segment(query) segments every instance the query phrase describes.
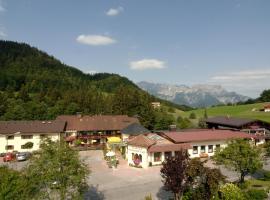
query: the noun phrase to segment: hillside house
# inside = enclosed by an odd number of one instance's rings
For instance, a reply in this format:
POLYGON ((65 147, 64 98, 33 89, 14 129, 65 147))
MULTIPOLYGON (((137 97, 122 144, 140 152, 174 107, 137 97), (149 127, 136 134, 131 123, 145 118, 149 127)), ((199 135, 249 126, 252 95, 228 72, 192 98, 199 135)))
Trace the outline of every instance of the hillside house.
POLYGON ((265 139, 268 139, 268 133, 270 129, 270 125, 269 123, 254 119, 249 119, 232 117, 228 116, 218 116, 216 117, 208 118, 206 121, 208 128, 223 129, 229 129, 242 131, 250 134, 258 136, 256 142, 257 144, 261 144, 265 142, 265 139))
POLYGON ((264 112, 270 112, 270 104, 266 105, 264 107, 264 112))
POLYGON ((13 152, 11 151, 27 152, 31 152, 39 149, 42 139, 48 137, 54 141, 59 140, 61 136, 64 132, 66 124, 66 122, 60 121, 0 121, 0 153, 13 152), (31 143, 32 147, 27 149, 25 143, 31 143))

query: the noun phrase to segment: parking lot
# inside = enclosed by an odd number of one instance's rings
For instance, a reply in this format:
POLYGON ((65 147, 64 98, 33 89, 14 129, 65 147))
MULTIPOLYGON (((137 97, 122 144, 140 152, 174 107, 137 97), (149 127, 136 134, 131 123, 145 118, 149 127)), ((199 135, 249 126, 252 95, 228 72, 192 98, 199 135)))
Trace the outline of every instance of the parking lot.
POLYGON ((102 151, 87 151, 83 152, 79 152, 81 156, 89 166, 91 173, 89 177, 88 182, 90 186, 89 190, 85 196, 85 199, 98 200, 102 199, 117 200, 121 199, 126 200, 143 200, 145 196, 151 194, 154 199, 168 199, 171 195, 170 193, 163 190, 162 187, 163 185, 161 181, 160 172, 160 167, 152 167, 147 169, 133 168, 128 166, 126 160, 121 160, 117 168, 115 169, 109 168, 104 160, 102 151))

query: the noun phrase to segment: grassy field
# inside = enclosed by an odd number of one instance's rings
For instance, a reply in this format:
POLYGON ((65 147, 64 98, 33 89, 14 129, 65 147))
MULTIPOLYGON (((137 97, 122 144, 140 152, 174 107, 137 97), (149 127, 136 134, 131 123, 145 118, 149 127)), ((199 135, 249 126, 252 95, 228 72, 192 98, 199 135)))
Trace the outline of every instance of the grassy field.
MULTIPOLYGON (((255 119, 264 120, 262 121, 270 122, 270 112, 266 113, 258 110, 263 108, 265 104, 266 103, 259 103, 255 104, 227 106, 222 106, 207 108, 207 111, 208 117, 217 116, 226 116, 228 115, 234 117, 248 118, 255 119), (255 108, 258 111, 254 111, 255 108)), ((194 112, 196 114, 197 118, 202 118, 204 115, 204 109, 196 109, 198 110, 187 111, 189 112, 178 113, 183 117, 189 117, 190 113, 194 112)))

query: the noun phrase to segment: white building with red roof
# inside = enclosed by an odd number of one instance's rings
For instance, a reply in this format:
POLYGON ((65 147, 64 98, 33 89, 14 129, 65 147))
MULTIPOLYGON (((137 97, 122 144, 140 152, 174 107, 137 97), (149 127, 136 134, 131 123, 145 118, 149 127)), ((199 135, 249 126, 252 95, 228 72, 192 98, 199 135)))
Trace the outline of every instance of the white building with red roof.
POLYGON ((153 133, 141 135, 135 137, 128 142, 128 149, 127 153, 128 163, 130 166, 146 168, 153 165, 160 165, 168 157, 175 156, 179 151, 184 150, 188 151, 190 158, 200 157, 202 158, 209 157, 214 155, 216 149, 221 148, 225 148, 227 144, 230 140, 241 138, 251 140, 255 139, 256 136, 245 133, 244 132, 228 130, 220 130, 209 129, 205 130, 194 130, 182 132, 167 132, 153 133))

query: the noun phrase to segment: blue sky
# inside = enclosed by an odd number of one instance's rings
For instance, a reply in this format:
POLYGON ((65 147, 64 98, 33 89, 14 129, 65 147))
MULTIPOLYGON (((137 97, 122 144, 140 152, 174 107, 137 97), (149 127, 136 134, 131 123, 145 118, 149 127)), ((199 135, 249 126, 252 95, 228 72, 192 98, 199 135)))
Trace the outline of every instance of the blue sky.
POLYGON ((78 68, 85 72, 105 72, 116 73, 125 76, 134 81, 148 81, 164 83, 193 85, 198 84, 219 84, 230 90, 236 91, 242 94, 254 97, 258 96, 262 90, 270 87, 270 0, 188 0, 184 1, 176 0, 149 0, 145 1, 139 0, 134 1, 122 0, 76 0, 0 0, 0 39, 25 42, 47 52, 67 64, 78 68))

